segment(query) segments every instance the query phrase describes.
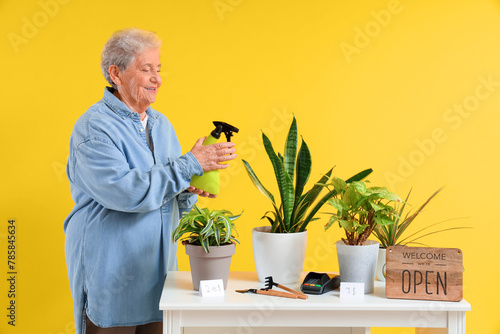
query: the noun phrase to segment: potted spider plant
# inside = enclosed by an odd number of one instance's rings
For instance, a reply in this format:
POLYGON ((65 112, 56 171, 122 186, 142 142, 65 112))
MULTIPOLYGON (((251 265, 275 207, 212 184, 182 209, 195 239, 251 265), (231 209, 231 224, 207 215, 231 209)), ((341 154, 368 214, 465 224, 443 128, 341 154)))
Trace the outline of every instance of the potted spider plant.
MULTIPOLYGON (((262 132, 262 139, 265 150, 271 162, 279 191, 281 202, 277 201, 273 195, 261 182, 247 161, 243 160, 244 166, 251 180, 255 186, 271 203, 273 210, 267 211, 262 218, 268 221, 268 226, 254 228, 252 233, 254 260, 258 277, 261 282, 265 282, 265 277, 270 276, 282 283, 294 283, 298 281, 302 273, 307 243, 307 227, 310 222, 316 220, 315 216, 324 203, 336 194, 335 188, 320 197, 326 183, 331 177, 333 168, 326 172, 309 190, 305 191, 305 187, 311 173, 312 165, 311 153, 303 138, 299 149, 298 144, 297 121, 294 116, 284 145, 284 154, 276 153, 269 138, 262 132)), ((348 179, 352 181, 361 180, 371 173, 372 169, 367 169, 348 179)))
POLYGON ((393 224, 394 209, 392 203, 400 200, 397 195, 389 191, 384 187, 367 187, 366 182, 362 181, 347 182, 335 176, 330 184, 337 191, 337 195, 327 202, 337 211, 330 214, 330 218, 324 229, 328 230, 335 222, 344 230, 346 236, 336 243, 339 266, 340 278, 342 282, 355 282, 364 283, 365 294, 373 292, 379 243, 368 239, 378 226, 387 226, 393 224))
POLYGON ((412 190, 409 191, 404 202, 399 202, 395 204, 394 213, 391 217, 392 224, 377 226, 373 232, 374 236, 379 240, 380 245, 377 263, 376 276, 378 281, 385 281, 385 277, 386 249, 391 246, 404 246, 410 244, 424 246, 428 246, 418 241, 420 239, 433 234, 452 230, 468 228, 466 227, 452 227, 435 230, 431 228, 451 220, 446 220, 428 225, 406 236, 405 231, 414 221, 434 197, 441 192, 444 188, 439 188, 419 207, 415 211, 410 210, 404 214, 407 207, 409 198, 412 190))
POLYGON ((232 233, 237 233, 233 222, 242 215, 233 215, 229 210, 215 210, 211 211, 207 208, 202 209, 195 204, 193 209, 182 217, 177 228, 172 233, 172 243, 181 240, 189 257, 193 286, 193 290, 199 290, 199 284, 201 280, 223 279, 224 285, 226 289, 232 255, 235 253, 235 243, 240 243, 232 233))

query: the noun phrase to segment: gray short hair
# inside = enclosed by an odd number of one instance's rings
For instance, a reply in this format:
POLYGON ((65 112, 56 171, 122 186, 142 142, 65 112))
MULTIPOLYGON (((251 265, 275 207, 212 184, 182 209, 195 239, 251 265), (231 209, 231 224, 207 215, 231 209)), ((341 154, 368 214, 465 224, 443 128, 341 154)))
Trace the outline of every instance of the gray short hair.
POLYGON ((126 70, 132 62, 137 54, 148 48, 160 48, 162 42, 156 34, 156 33, 136 28, 127 28, 115 32, 104 45, 101 55, 101 70, 106 80, 112 87, 117 88, 111 78, 108 70, 111 65, 115 65, 122 70, 126 70))

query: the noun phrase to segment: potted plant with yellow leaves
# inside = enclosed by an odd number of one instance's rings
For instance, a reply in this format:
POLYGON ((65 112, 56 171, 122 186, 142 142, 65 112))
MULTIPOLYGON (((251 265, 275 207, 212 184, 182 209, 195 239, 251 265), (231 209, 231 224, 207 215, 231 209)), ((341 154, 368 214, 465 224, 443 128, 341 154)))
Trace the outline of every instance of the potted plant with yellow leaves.
POLYGON ((200 209, 196 204, 191 211, 182 217, 177 228, 172 233, 172 243, 181 240, 189 257, 193 286, 193 290, 199 290, 199 284, 201 280, 223 279, 225 290, 228 279, 232 255, 235 253, 235 243, 240 243, 233 234, 236 230, 233 222, 242 215, 233 215, 229 210, 215 210, 211 211, 207 208, 200 209))
MULTIPOLYGON (((324 203, 336 194, 335 188, 322 196, 321 193, 331 176, 333 168, 321 177, 309 190, 305 191, 306 183, 308 182, 312 167, 312 161, 310 152, 306 143, 303 139, 299 149, 298 140, 297 123, 294 116, 287 136, 284 149, 284 154, 276 153, 269 138, 262 132, 262 139, 265 150, 271 162, 279 191, 281 202, 276 201, 273 195, 261 182, 247 161, 243 160, 244 166, 251 180, 258 190, 271 202, 273 210, 267 211, 262 218, 269 222, 269 226, 262 226, 253 229, 252 234, 254 260, 259 281, 264 282, 267 276, 272 276, 275 281, 282 283, 295 283, 299 280, 303 270, 307 243, 307 227, 310 222, 316 220, 315 216, 324 203)), ((368 169, 352 177, 349 181, 359 181, 371 173, 372 169, 368 169)))
POLYGON ((351 282, 364 283, 364 293, 373 293, 379 243, 368 239, 378 226, 387 226, 393 224, 394 208, 391 204, 400 200, 397 195, 389 191, 384 187, 367 187, 366 182, 360 181, 349 182, 335 177, 328 186, 333 186, 337 193, 335 197, 327 201, 336 211, 330 214, 329 222, 324 226, 326 231, 336 222, 344 231, 346 236, 336 243, 341 282, 351 282))

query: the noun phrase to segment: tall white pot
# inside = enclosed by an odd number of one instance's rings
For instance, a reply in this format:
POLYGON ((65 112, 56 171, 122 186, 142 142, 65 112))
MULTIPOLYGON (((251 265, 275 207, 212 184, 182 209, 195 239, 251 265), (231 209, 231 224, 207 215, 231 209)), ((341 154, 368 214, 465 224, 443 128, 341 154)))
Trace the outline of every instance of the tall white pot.
POLYGON ((267 276, 272 276, 274 281, 283 284, 297 283, 300 279, 303 269, 306 251, 307 241, 307 231, 295 233, 270 233, 271 226, 257 227, 252 230, 252 235, 254 259, 256 269, 259 281, 264 283, 267 276))
POLYGON ((378 255, 376 273, 376 280, 385 282, 386 281, 385 277, 386 273, 386 268, 385 270, 386 264, 386 248, 379 248, 378 255))
POLYGON ((343 241, 338 241, 336 245, 339 265, 339 269, 341 282, 347 282, 364 283, 364 294, 372 293, 374 288, 375 273, 378 255, 379 243, 372 240, 367 240, 364 245, 357 246, 345 245, 343 241))

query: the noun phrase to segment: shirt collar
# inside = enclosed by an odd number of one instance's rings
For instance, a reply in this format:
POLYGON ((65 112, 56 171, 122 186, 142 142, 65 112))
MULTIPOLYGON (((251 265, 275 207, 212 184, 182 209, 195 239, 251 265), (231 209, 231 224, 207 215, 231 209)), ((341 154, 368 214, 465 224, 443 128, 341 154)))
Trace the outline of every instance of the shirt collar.
MULTIPOLYGON (((106 87, 104 93, 103 97, 103 101, 116 113, 120 116, 125 117, 136 118, 140 120, 139 114, 133 111, 123 102, 116 97, 113 93, 115 89, 112 87, 106 87)), ((146 113, 150 119, 156 119, 157 117, 156 113, 154 113, 150 105, 146 111, 146 113)))

